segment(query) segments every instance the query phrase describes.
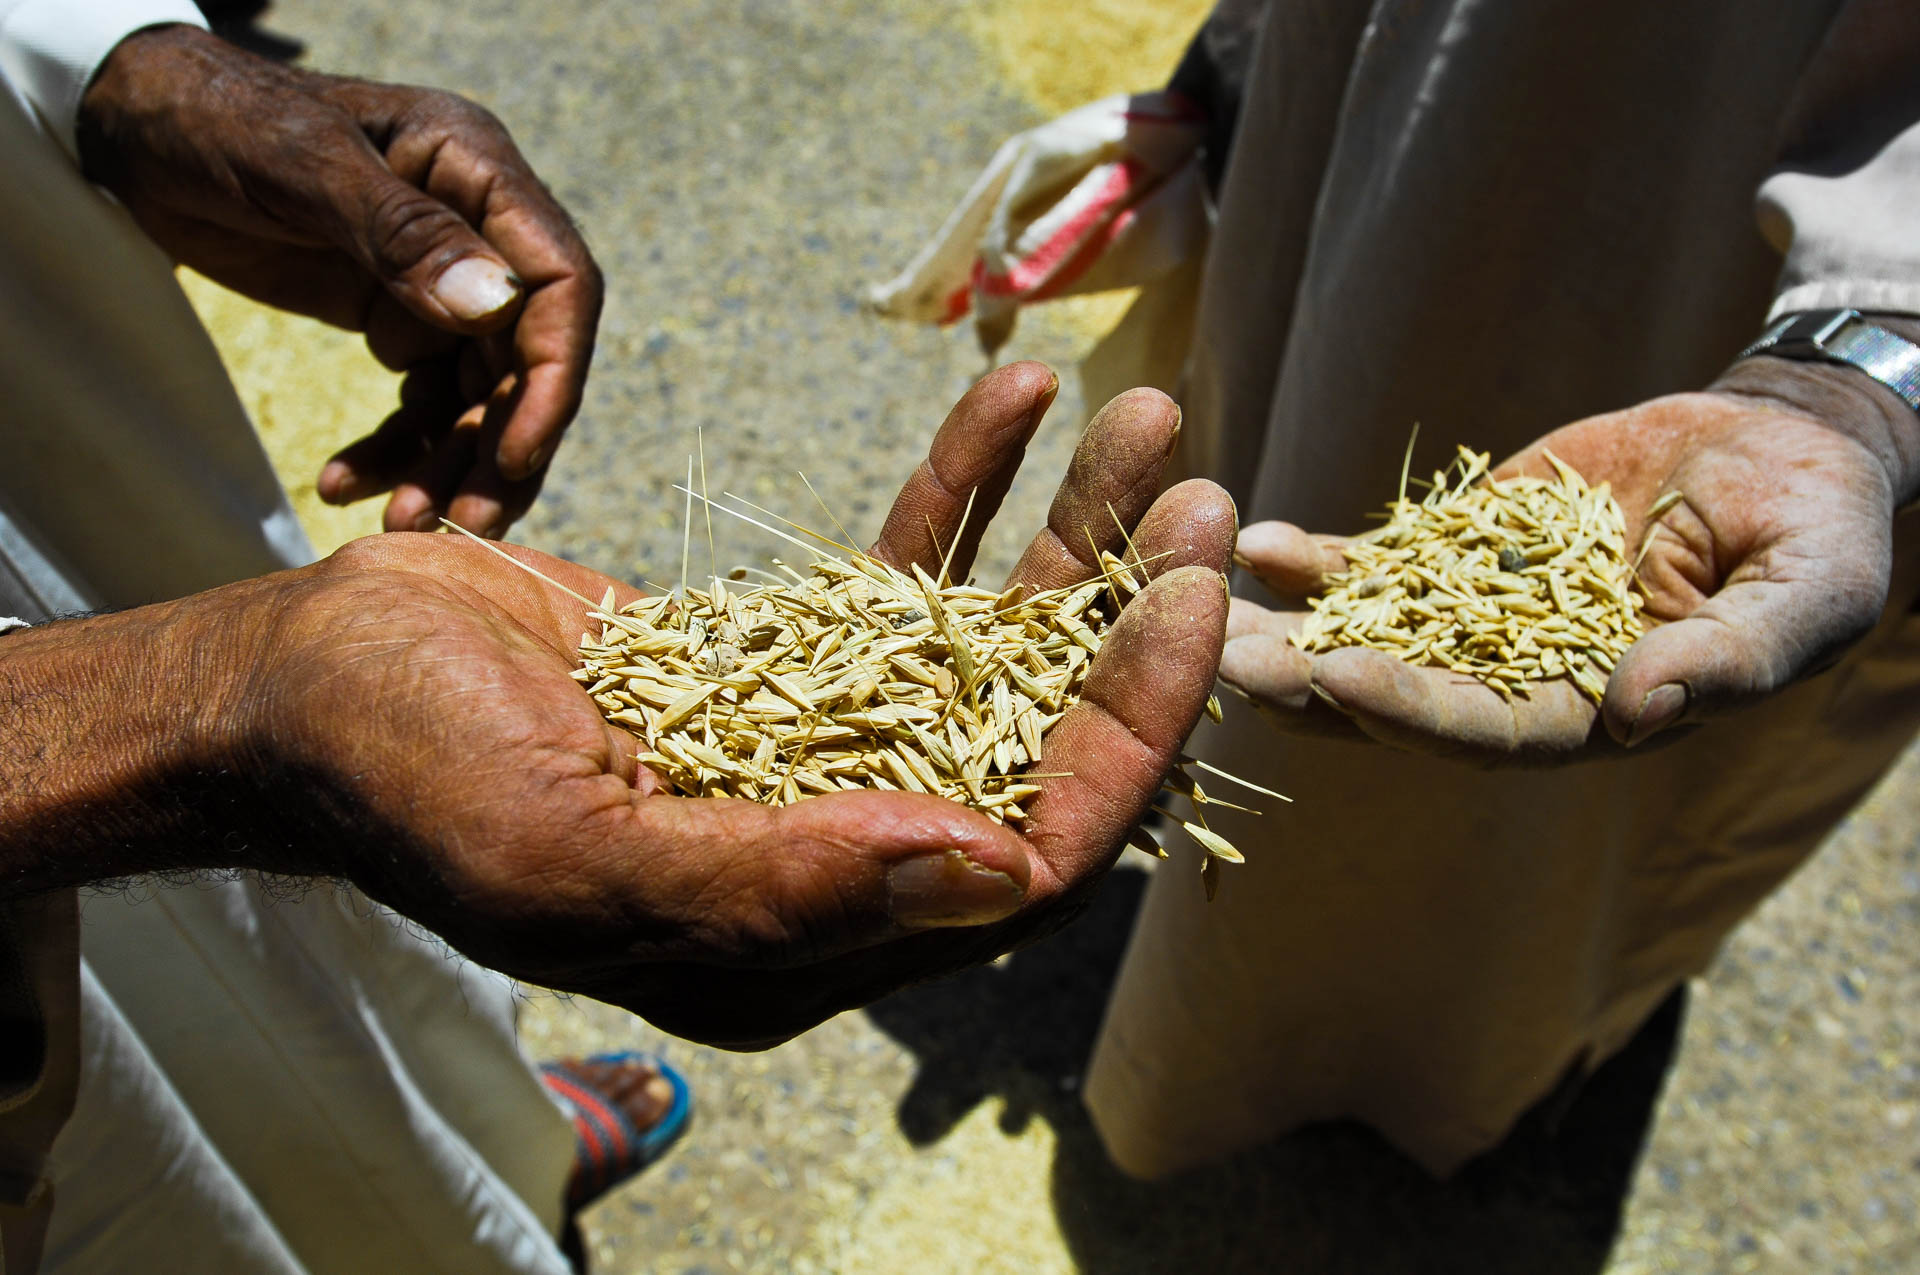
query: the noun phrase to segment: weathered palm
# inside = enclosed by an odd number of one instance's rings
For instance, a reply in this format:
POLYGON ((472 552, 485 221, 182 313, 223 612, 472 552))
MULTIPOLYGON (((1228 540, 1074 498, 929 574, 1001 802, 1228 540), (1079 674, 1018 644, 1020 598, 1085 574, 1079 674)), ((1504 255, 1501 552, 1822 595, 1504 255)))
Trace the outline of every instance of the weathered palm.
MULTIPOLYGON (((1640 568, 1649 630, 1618 663, 1600 710, 1564 680, 1537 685, 1530 696, 1509 702, 1472 678, 1441 669, 1412 667, 1384 653, 1350 647, 1311 657, 1284 643, 1304 613, 1290 606, 1276 611, 1236 599, 1221 675, 1253 697, 1285 729, 1365 735, 1393 744, 1495 764, 1549 764, 1614 751, 1672 725, 1728 712, 1822 668, 1873 625, 1887 594, 1894 491, 1884 466, 1866 447, 1812 417, 1743 395, 1704 393, 1669 397, 1562 427, 1500 465, 1495 475, 1552 473, 1543 453, 1549 449, 1593 483, 1608 482, 1625 515, 1629 547, 1652 535, 1640 568), (1650 527, 1648 515, 1670 491, 1680 494, 1650 527)), ((1248 527, 1240 549, 1254 571, 1284 596, 1316 592, 1325 572, 1341 567, 1340 537, 1312 536, 1283 523, 1248 527)))

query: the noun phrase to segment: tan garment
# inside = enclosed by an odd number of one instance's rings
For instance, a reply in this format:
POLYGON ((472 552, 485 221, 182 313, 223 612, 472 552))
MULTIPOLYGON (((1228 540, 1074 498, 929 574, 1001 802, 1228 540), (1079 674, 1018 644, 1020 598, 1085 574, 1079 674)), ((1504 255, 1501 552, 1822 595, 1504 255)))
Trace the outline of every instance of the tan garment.
MULTIPOLYGON (((1920 62, 1920 16, 1910 4, 1636 0, 1602 8, 1553 0, 1274 0, 1223 189, 1184 393, 1186 464, 1230 486, 1246 522, 1279 517, 1319 530, 1354 531, 1391 494, 1411 424, 1423 424, 1416 469, 1434 466, 1458 440, 1504 455, 1563 422, 1708 383, 1777 308, 1846 304, 1920 312, 1920 106, 1909 69, 1920 62)), ((1487 773, 1383 748, 1287 740, 1244 711, 1203 742, 1203 756, 1300 799, 1258 821, 1222 816, 1250 863, 1227 873, 1211 907, 1184 863, 1155 875, 1091 1065, 1086 1100, 1116 1161, 1137 1174, 1168 1173, 1325 1118, 1361 1118, 1437 1173, 1490 1146, 1572 1067, 1589 1069, 1624 1043, 1674 984, 1703 968, 1728 930, 1792 870, 1883 770, 1920 723, 1920 629, 1911 618, 1920 523, 1899 524, 1897 579, 1885 623, 1839 667, 1749 713, 1632 760, 1545 772, 1487 773)))

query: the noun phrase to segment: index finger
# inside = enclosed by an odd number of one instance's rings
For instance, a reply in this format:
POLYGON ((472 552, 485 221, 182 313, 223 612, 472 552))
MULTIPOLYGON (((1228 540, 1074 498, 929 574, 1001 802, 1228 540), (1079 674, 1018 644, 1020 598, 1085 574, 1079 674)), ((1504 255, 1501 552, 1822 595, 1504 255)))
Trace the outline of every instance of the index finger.
POLYGON ((1276 595, 1288 598, 1317 594, 1326 588, 1326 576, 1346 569, 1347 563, 1343 549, 1346 537, 1311 534, 1290 523, 1266 520, 1243 529, 1235 553, 1235 564, 1247 570, 1276 595))
POLYGON ((516 384, 512 411, 495 449, 498 468, 510 481, 525 478, 546 464, 560 436, 579 410, 604 298, 603 276, 567 213, 541 183, 504 128, 481 108, 448 96, 444 112, 416 133, 395 137, 386 157, 397 175, 411 181, 458 212, 504 258, 523 285, 525 299, 513 327, 516 384))
POLYGON ((966 580, 983 532, 1000 506, 1024 457, 1025 447, 1057 394, 1059 379, 1045 364, 1025 360, 995 370, 969 388, 954 407, 930 443, 928 455, 902 487, 870 552, 872 556, 902 570, 916 563, 935 574, 945 559, 952 580, 966 580))
POLYGON ((1561 762, 1593 745, 1614 747, 1599 723, 1599 710, 1566 678, 1532 684, 1528 697, 1505 698, 1475 677, 1438 667, 1410 665, 1387 652, 1348 646, 1312 658, 1311 690, 1321 701, 1347 717, 1368 736, 1399 748, 1457 758, 1487 766, 1547 765, 1561 762))

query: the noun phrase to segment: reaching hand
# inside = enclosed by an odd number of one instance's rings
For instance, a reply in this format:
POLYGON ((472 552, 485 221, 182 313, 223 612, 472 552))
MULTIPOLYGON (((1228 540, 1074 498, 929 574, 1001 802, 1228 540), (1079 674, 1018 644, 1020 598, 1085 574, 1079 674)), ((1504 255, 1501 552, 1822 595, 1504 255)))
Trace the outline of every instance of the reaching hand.
POLYGON ((78 125, 86 172, 122 200, 145 231, 179 261, 256 300, 366 334, 369 349, 388 367, 405 373, 399 408, 371 433, 337 453, 317 480, 322 498, 341 504, 390 490, 386 529, 432 529, 439 514, 496 537, 531 504, 560 436, 579 409, 602 301, 602 277, 567 215, 536 178, 497 119, 449 93, 327 76, 279 66, 189 26, 140 31, 116 47, 84 97, 78 125))
MULTIPOLYGON (((1087 896, 1146 809, 1211 691, 1227 616, 1223 569, 1235 534, 1231 501, 1210 483, 1186 483, 1155 499, 1178 413, 1162 395, 1138 390, 1111 403, 1088 429, 1049 515, 1014 576, 1040 590, 1097 576, 1095 549, 1125 550, 1113 509, 1157 577, 1124 611, 1091 668, 1083 700, 1048 733, 1024 836, 944 799, 900 792, 843 793, 776 807, 668 795, 635 760, 639 741, 606 721, 570 673, 586 618, 582 605, 470 542, 445 536, 382 536, 354 542, 325 562, 173 604, 202 644, 178 635, 144 649, 224 651, 215 690, 195 694, 194 736, 229 741, 205 773, 237 776, 248 795, 199 801, 201 854, 243 841, 270 848, 281 871, 343 874, 478 960, 528 980, 618 1003, 681 1035, 738 1046, 770 1043, 902 985, 989 958, 1063 922, 1087 896)), ((961 579, 1057 383, 1043 366, 1019 363, 989 376, 960 401, 901 493, 874 552, 936 568, 974 489, 980 490, 952 567, 961 579)), ((556 580, 596 600, 611 582, 587 570, 523 549, 509 550, 556 580)), ((55 845, 92 812, 49 826, 24 810, 10 834, 55 845)), ((140 612, 73 624, 68 642, 108 650, 110 636, 85 627, 132 624, 140 612)), ((112 781, 112 811, 125 812, 143 785, 112 781)), ((8 638, 24 654, 68 626, 8 638)), ((114 713, 127 696, 103 687, 114 713)))
POLYGON ((1861 409, 1841 394, 1809 395, 1789 387, 1838 373, 1768 359, 1745 364, 1712 392, 1664 398, 1560 428, 1500 465, 1494 475, 1552 474, 1542 452, 1549 449, 1593 483, 1609 482, 1626 518, 1629 550, 1652 538, 1640 571, 1649 630, 1618 663, 1599 711, 1566 680, 1535 684, 1530 696, 1509 702, 1473 678, 1354 647, 1311 656, 1285 642, 1304 616, 1297 599, 1322 589, 1324 574, 1342 568, 1341 537, 1313 536, 1282 522, 1249 526, 1239 547, 1251 570, 1286 600, 1277 612, 1240 599, 1234 602, 1221 676, 1256 701, 1283 730, 1355 736, 1496 765, 1557 763, 1638 744, 1663 729, 1728 713, 1826 667, 1877 621, 1889 586, 1892 512, 1906 488, 1901 439, 1913 433, 1910 410, 1861 409), (1649 527, 1647 512, 1669 491, 1682 496, 1649 527), (1851 417, 1844 431, 1833 423, 1842 412, 1851 417))

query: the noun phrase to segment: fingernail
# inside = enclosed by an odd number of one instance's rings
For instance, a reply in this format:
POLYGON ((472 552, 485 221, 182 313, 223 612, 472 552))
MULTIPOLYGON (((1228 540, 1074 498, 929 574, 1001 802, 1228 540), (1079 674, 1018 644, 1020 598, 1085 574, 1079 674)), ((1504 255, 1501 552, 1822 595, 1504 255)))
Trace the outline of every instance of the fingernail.
POLYGON ((498 313, 512 304, 520 294, 519 281, 502 264, 482 257, 467 257, 456 262, 442 273, 432 286, 432 294, 448 311, 464 321, 477 321, 498 313))
POLYGON ((889 870, 890 913, 897 924, 910 928, 970 926, 994 922, 1014 912, 1024 896, 1020 887, 1006 874, 979 866, 959 850, 950 850, 909 859, 889 870))
POLYGON ((438 514, 433 509, 429 509, 416 516, 410 525, 412 530, 418 532, 430 532, 436 530, 439 525, 438 514))
POLYGON ((1680 683, 1666 683, 1649 692, 1630 728, 1626 742, 1628 748, 1634 747, 1660 730, 1674 723, 1685 711, 1688 701, 1687 687, 1680 683))
POLYGON ((351 476, 351 469, 344 461, 334 460, 325 465, 317 481, 316 487, 323 499, 330 501, 340 499, 351 476))
POLYGON ((1340 701, 1317 682, 1309 682, 1309 688, 1314 696, 1332 708, 1343 713, 1346 711, 1340 701))
POLYGON ((1057 396, 1061 384, 1056 372, 1048 386, 1039 397, 1030 413, 1029 423, 1030 429, 1037 427, 1041 419, 1050 408, 1057 396))
POLYGON ((527 457, 525 464, 525 471, 529 476, 540 471, 546 464, 552 455, 553 447, 552 443, 545 443, 536 447, 527 457))

